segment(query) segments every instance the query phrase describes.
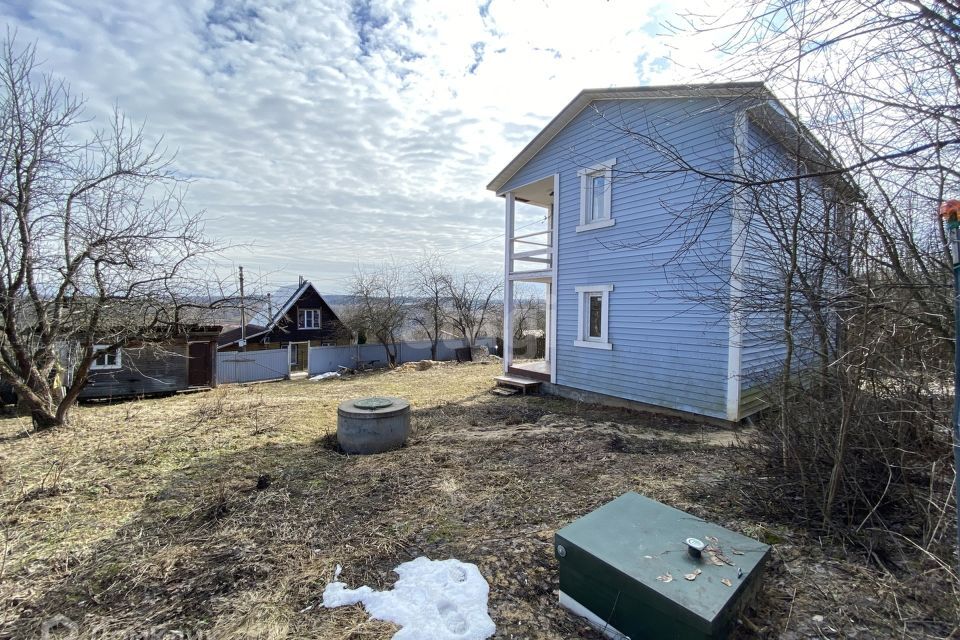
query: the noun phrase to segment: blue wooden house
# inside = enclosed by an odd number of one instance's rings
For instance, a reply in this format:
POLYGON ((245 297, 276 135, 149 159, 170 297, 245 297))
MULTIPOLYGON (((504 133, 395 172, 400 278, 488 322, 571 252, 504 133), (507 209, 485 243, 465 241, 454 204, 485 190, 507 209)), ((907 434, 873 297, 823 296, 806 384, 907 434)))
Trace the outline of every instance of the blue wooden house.
MULTIPOLYGON (((747 165, 773 179, 796 174, 793 159, 802 152, 806 172, 829 174, 834 165, 829 154, 760 82, 584 90, 557 115, 487 186, 506 202, 504 372, 543 381, 548 392, 591 401, 652 407, 735 423, 763 406, 752 386, 780 365, 781 351, 738 309, 737 300, 744 295, 739 281, 748 270, 761 270, 770 250, 751 229, 750 208, 757 199, 730 178, 744 173, 747 165), (546 357, 538 361, 514 362, 512 315, 513 288, 520 282, 542 283, 548 300, 546 357), (521 211, 539 210, 542 226, 520 223, 521 211)), ((829 198, 832 190, 845 185, 845 177, 829 176, 805 182, 808 193, 829 198)), ((767 324, 767 333, 778 330, 775 321, 767 324)))

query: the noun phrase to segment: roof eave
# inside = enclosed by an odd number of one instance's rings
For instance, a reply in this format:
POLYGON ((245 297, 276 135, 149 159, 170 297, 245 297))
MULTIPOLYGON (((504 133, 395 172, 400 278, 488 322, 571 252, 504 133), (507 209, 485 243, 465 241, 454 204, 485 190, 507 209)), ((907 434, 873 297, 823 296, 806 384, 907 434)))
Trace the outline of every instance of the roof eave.
POLYGON ((752 121, 787 149, 793 151, 799 142, 799 152, 800 158, 817 164, 812 169, 812 173, 826 172, 819 178, 858 200, 863 200, 866 196, 860 187, 826 145, 796 116, 778 99, 771 95, 767 100, 748 109, 747 114, 752 121))
POLYGON ((310 281, 305 280, 298 288, 278 310, 270 320, 263 333, 271 331, 278 325, 280 319, 284 318, 286 313, 293 305, 306 291, 308 287, 312 287, 310 281))
POLYGON ((752 90, 758 91, 758 95, 774 98, 773 94, 768 90, 762 82, 736 82, 724 83, 665 85, 640 87, 584 89, 553 118, 487 186, 488 190, 493 191, 499 196, 504 194, 501 188, 585 108, 594 101, 602 100, 625 99, 633 100, 648 99, 712 97, 742 97, 752 90))
POLYGON ((303 284, 295 291, 284 305, 278 311, 264 330, 256 335, 261 335, 270 331, 277 327, 280 321, 286 314, 296 301, 300 299, 306 292, 308 288, 312 289, 332 313, 334 317, 341 325, 346 326, 336 313, 331 305, 327 303, 322 294, 309 280, 305 280, 303 284))

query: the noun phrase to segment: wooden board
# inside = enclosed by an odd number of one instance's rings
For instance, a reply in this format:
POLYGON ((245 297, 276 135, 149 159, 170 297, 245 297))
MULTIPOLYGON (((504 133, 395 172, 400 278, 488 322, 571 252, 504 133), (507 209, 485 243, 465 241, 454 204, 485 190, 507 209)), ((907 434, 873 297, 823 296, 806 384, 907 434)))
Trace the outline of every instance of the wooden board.
POLYGON ((497 386, 504 386, 519 389, 525 393, 538 390, 541 382, 539 381, 510 374, 506 374, 495 378, 497 386))

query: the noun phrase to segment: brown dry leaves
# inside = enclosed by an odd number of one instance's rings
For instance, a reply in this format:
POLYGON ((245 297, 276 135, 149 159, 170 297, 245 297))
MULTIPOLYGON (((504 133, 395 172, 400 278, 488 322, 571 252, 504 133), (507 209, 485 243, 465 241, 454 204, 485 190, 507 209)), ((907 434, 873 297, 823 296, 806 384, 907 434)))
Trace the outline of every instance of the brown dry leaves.
MULTIPOLYGON (((96 620, 108 629, 138 631, 144 620, 176 621, 178 628, 214 630, 214 635, 272 638, 388 638, 396 630, 390 624, 369 622, 362 608, 324 609, 316 604, 339 563, 348 584, 390 588, 394 566, 420 555, 474 562, 490 584, 490 612, 501 636, 550 639, 602 637, 556 605, 558 584, 552 537, 556 530, 629 489, 687 510, 682 488, 706 463, 717 478, 729 468, 726 450, 692 444, 703 428, 682 421, 544 397, 498 398, 490 394, 497 365, 437 365, 427 370, 369 374, 323 382, 298 381, 218 389, 211 393, 79 408, 77 425, 38 437, 0 442, 1 507, 13 505, 20 494, 40 485, 52 458, 68 460, 60 494, 48 493, 22 505, 5 521, 17 544, 9 555, 0 589, 7 616, 0 623, 0 637, 37 637, 42 619, 59 612, 75 620, 96 620), (412 401, 414 433, 407 447, 379 456, 347 457, 328 448, 340 400, 370 395, 398 395, 412 401), (612 433, 632 443, 627 453, 611 446, 612 433)), ((0 429, 12 432, 13 420, 0 429)))

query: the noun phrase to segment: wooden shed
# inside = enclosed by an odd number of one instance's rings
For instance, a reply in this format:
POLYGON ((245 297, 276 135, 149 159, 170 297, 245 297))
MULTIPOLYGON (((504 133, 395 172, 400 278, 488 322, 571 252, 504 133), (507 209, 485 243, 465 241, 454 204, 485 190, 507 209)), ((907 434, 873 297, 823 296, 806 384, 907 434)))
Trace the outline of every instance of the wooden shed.
POLYGON ((80 394, 80 399, 104 399, 125 397, 170 394, 189 389, 211 388, 216 386, 216 348, 221 326, 188 326, 175 335, 164 339, 131 341, 121 348, 110 350, 105 347, 97 347, 100 352, 90 369, 86 384, 80 394))

